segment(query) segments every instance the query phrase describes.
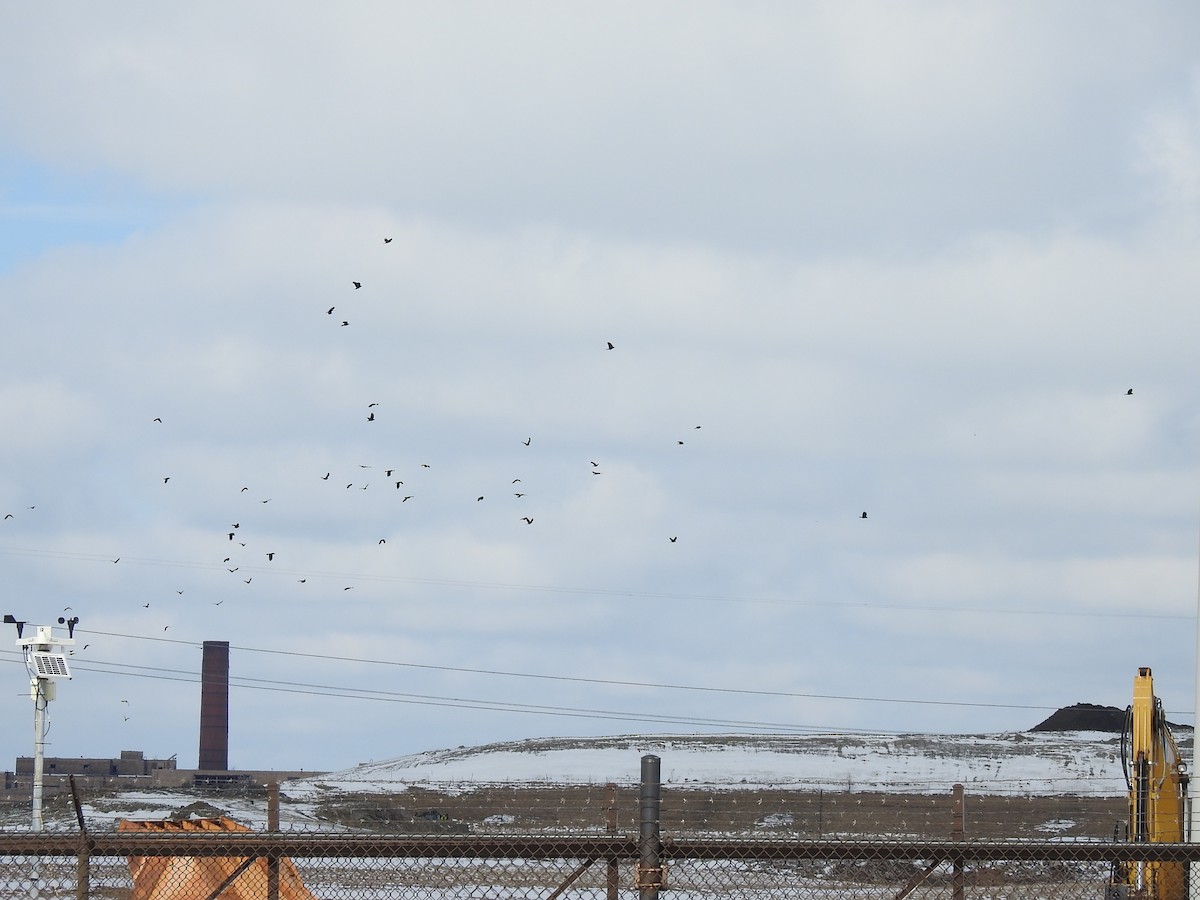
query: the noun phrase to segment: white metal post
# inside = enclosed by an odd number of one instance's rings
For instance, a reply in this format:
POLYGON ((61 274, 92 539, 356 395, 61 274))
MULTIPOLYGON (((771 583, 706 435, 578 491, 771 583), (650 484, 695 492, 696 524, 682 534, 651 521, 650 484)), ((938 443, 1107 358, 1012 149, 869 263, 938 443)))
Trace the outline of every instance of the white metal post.
POLYGON ((43 798, 44 746, 46 708, 47 700, 43 698, 41 680, 33 677, 30 690, 34 706, 34 763, 32 797, 32 831, 37 832, 43 831, 43 816, 42 812, 43 798))

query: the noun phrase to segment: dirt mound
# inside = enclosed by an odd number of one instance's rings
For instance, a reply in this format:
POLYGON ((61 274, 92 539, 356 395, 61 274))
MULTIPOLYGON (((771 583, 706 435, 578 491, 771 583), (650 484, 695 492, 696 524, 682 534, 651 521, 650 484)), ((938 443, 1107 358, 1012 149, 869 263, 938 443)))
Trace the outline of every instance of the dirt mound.
POLYGON ((1072 706, 1062 708, 1029 730, 1046 732, 1073 731, 1090 731, 1119 733, 1123 730, 1127 711, 1114 707, 1083 703, 1078 703, 1072 706))

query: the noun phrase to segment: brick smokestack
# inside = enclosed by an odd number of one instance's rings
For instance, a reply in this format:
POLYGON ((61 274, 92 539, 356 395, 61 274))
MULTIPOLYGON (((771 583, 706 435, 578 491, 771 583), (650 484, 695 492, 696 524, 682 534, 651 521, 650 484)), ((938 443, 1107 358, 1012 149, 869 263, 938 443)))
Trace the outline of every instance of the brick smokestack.
POLYGON ((229 643, 225 641, 205 641, 203 645, 198 770, 222 771, 228 770, 228 723, 229 671, 229 643))

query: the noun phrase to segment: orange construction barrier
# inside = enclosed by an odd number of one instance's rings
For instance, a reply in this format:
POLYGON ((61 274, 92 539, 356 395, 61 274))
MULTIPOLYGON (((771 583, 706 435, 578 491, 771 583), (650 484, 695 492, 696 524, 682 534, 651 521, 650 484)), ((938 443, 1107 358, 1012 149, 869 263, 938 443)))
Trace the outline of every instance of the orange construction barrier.
MULTIPOLYGON (((128 900, 206 900, 217 897, 227 900, 268 900, 268 862, 265 858, 169 856, 130 856, 127 861, 135 884, 128 900)), ((168 820, 121 820, 117 831, 126 832, 178 833, 187 832, 247 832, 251 829, 224 817, 206 819, 168 820)), ((294 864, 286 857, 278 861, 278 900, 317 900, 303 885, 294 864)))

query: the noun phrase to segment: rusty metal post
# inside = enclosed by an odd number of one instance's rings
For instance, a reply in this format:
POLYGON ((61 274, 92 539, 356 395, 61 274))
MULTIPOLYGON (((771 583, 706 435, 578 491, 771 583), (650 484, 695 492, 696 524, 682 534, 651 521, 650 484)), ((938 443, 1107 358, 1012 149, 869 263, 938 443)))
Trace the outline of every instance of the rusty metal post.
MULTIPOLYGON (((606 830, 609 835, 615 835, 617 831, 617 787, 615 783, 608 783, 606 787, 608 800, 606 819, 606 830)), ((617 900, 619 893, 619 863, 615 857, 610 857, 607 862, 606 873, 606 894, 607 900, 617 900)))
POLYGON ((664 883, 661 853, 661 790, 659 757, 647 754, 641 759, 639 855, 636 883, 642 900, 658 900, 659 892, 664 883))
POLYGON ((88 833, 74 774, 68 776, 73 805, 79 829, 80 840, 76 867, 76 900, 88 900, 91 893, 90 878, 90 859, 92 848, 92 842, 88 833))
MULTIPOLYGON (((962 842, 965 838, 965 823, 964 790, 962 783, 957 783, 953 785, 952 800, 952 809, 953 821, 951 839, 956 842, 962 842)), ((952 892, 953 900, 963 900, 965 893, 965 878, 963 860, 961 855, 956 855, 953 862, 952 883, 952 892)))
MULTIPOLYGON (((278 782, 271 781, 267 786, 268 832, 277 833, 280 829, 280 795, 278 782)), ((274 851, 267 856, 267 900, 279 900, 279 887, 280 861, 278 851, 274 851)))

